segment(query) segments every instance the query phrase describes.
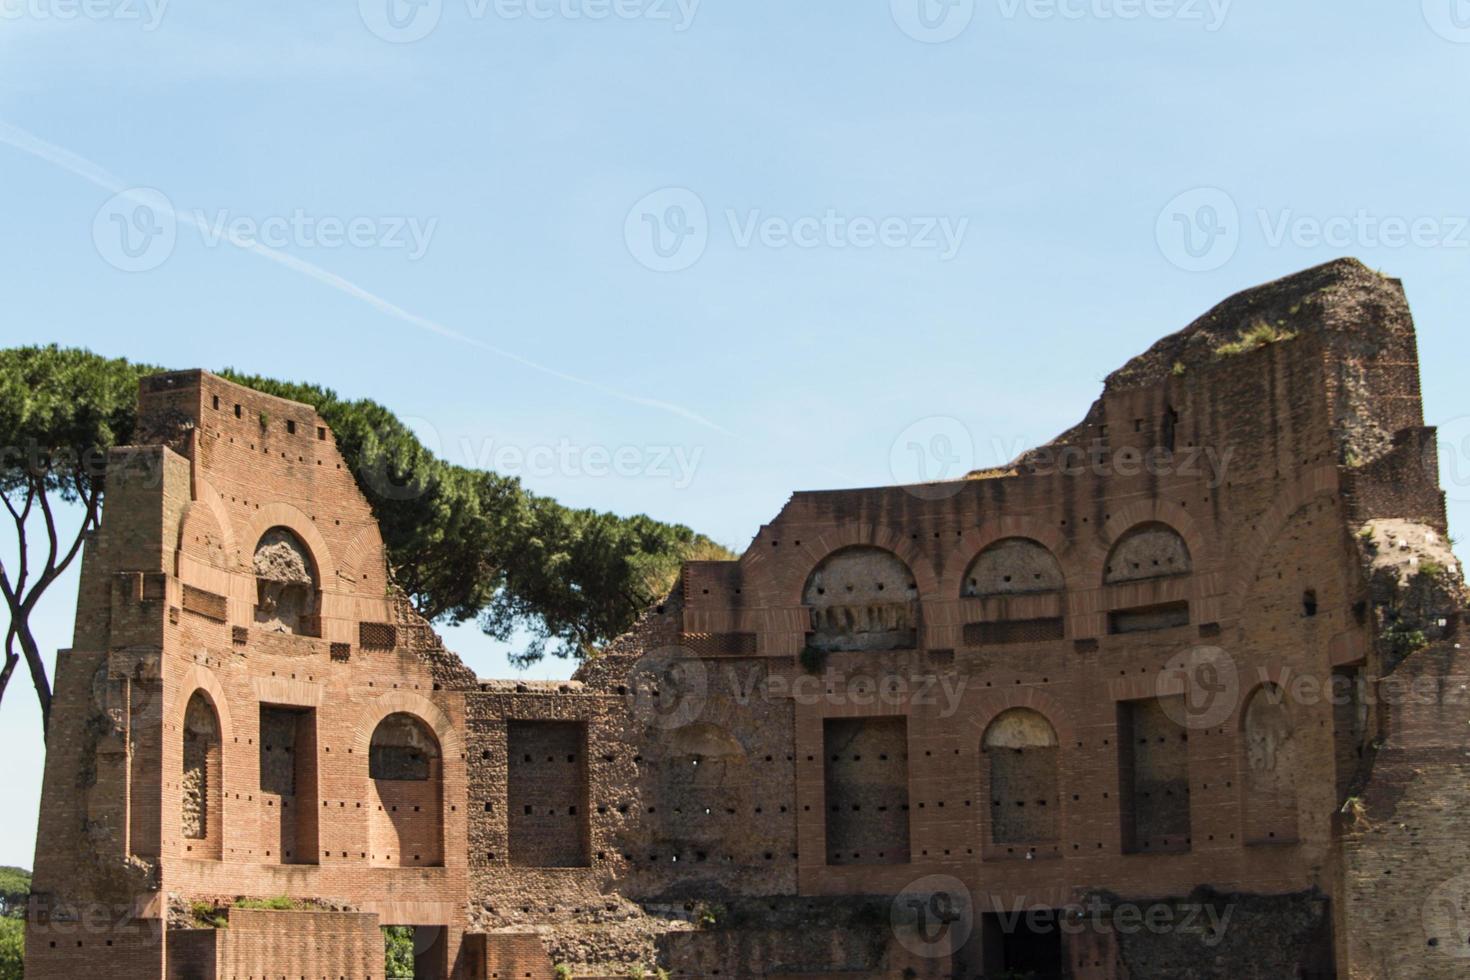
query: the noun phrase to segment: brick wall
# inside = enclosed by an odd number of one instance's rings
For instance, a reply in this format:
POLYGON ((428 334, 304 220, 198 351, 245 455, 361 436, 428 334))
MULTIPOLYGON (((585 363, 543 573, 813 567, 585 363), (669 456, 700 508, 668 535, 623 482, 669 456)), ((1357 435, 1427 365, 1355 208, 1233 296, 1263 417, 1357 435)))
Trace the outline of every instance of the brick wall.
POLYGON ((907 726, 904 717, 833 719, 825 723, 823 744, 825 776, 827 857, 830 864, 907 864, 909 859, 909 780, 907 726))
MULTIPOLYGON (((1230 299, 1115 372, 1082 423, 1004 469, 945 486, 796 493, 735 562, 689 564, 676 593, 568 683, 477 681, 390 590, 379 531, 326 426, 308 409, 193 371, 147 381, 140 396, 149 446, 114 453, 102 529, 88 542, 81 571, 75 648, 59 656, 35 883, 43 908, 140 905, 157 922, 172 898, 288 895, 357 910, 340 920, 283 915, 214 937, 239 974, 356 975, 381 955, 380 922, 438 930, 424 967, 453 976, 545 976, 555 962, 604 971, 608 963, 807 976, 842 970, 877 975, 983 969, 1004 945, 980 920, 960 949, 918 957, 881 913, 904 891, 938 877, 976 917, 1004 908, 1057 909, 1090 894, 1173 903, 1206 888, 1246 914, 1215 953, 1173 935, 1148 944, 1089 934, 1060 948, 1076 976, 1120 977, 1189 960, 1199 977, 1267 975, 1286 961, 1251 954, 1250 930, 1310 946, 1289 968, 1366 977, 1454 976, 1459 925, 1433 918, 1459 902, 1443 872, 1467 859, 1457 830, 1466 724, 1450 697, 1464 672, 1450 645, 1409 657, 1398 672, 1433 685, 1430 704, 1390 710, 1374 699, 1385 673, 1356 533, 1368 518, 1410 520, 1444 533, 1443 505, 1422 424, 1412 326, 1400 286, 1351 263, 1335 263, 1230 299), (259 609, 255 545, 284 529, 308 554, 316 588, 310 628, 292 633, 259 609), (1296 338, 1227 357, 1215 350, 1261 317, 1290 324, 1296 338), (386 765, 378 732, 410 717, 425 754, 386 765), (1313 693, 1352 676, 1371 697, 1340 703, 1313 693), (215 711, 218 746, 187 715, 199 697, 215 711)), ((37 977, 82 975, 107 961, 137 977, 162 977, 162 952, 111 924, 71 947, 36 935, 30 960, 37 977)), ((179 970, 209 941, 181 929, 179 970)))
POLYGON ((507 750, 509 769, 506 798, 509 821, 509 851, 512 864, 533 867, 579 867, 587 864, 587 751, 585 727, 577 722, 536 721, 511 721, 508 727, 507 750))

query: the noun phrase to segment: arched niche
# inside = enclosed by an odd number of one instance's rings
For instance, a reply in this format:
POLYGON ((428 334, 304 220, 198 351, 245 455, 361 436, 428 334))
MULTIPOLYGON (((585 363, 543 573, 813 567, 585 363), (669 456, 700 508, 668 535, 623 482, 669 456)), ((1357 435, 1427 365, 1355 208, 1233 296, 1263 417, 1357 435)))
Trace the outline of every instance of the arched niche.
POLYGON ((373 866, 407 867, 444 866, 443 761, 440 744, 431 727, 417 716, 399 711, 383 718, 373 732, 369 745, 369 774, 371 786, 369 832, 369 852, 373 866))
POLYGON ((1303 775, 1300 742, 1293 712, 1285 691, 1276 684, 1266 683, 1257 688, 1242 711, 1243 790, 1246 842, 1251 843, 1291 842, 1297 840, 1297 784, 1303 775))
POLYGON ((187 703, 182 728, 182 769, 180 779, 180 808, 181 832, 187 857, 219 861, 222 855, 223 816, 222 811, 222 741, 220 720, 212 701, 204 691, 195 691, 187 703))
POLYGON ((1042 714, 1027 708, 1014 708, 1003 712, 990 723, 982 736, 982 762, 989 806, 989 835, 991 844, 1033 844, 1055 842, 1059 836, 1059 742, 1054 728, 1042 714))
POLYGON ((265 532, 257 542, 253 553, 252 570, 258 585, 254 619, 257 628, 269 632, 315 636, 319 634, 320 581, 316 564, 309 549, 293 531, 284 527, 273 527, 265 532))
POLYGON ((1110 551, 1104 567, 1104 584, 1116 584, 1188 574, 1192 571, 1192 561, 1189 549, 1183 537, 1168 525, 1158 522, 1149 522, 1132 527, 1119 538, 1110 551))
POLYGON ((910 568, 889 550, 870 546, 854 546, 837 551, 825 558, 809 576, 803 590, 803 604, 811 610, 811 628, 807 645, 825 652, 906 649, 917 645, 918 588, 910 568))
POLYGON ((1013 537, 996 541, 979 554, 966 570, 962 586, 962 594, 967 597, 1056 592, 1064 590, 1065 582, 1060 566, 1050 550, 1030 538, 1013 537))

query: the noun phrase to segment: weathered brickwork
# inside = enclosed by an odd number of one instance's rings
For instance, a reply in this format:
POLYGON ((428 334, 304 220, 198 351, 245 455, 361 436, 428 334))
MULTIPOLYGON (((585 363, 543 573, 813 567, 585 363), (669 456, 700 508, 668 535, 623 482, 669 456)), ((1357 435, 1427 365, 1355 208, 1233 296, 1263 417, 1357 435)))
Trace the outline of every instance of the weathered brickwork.
POLYGON ((414 926, 416 978, 613 977, 661 967, 680 977, 760 977, 1393 978, 1462 976, 1470 957, 1470 840, 1462 821, 1470 801, 1470 666, 1461 650, 1462 578, 1449 549, 1431 431, 1422 425, 1414 331, 1400 284, 1344 260, 1235 296, 1116 371, 1082 423, 1005 467, 946 484, 796 494, 736 561, 688 563, 674 592, 568 682, 477 680, 393 590, 377 526, 328 429, 312 410, 194 371, 144 381, 140 445, 113 452, 102 525, 85 546, 73 648, 59 654, 28 944, 28 978, 382 977, 382 926, 414 926), (1225 347, 1262 323, 1280 339, 1254 350, 1225 347))

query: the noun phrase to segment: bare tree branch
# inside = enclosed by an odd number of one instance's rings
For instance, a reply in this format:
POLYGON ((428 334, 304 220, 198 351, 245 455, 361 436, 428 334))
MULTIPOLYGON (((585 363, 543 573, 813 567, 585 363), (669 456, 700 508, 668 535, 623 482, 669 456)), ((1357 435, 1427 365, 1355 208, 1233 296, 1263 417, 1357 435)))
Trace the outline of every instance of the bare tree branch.
POLYGON ((12 588, 13 594, 17 596, 24 592, 29 574, 28 536, 26 532, 26 522, 30 514, 35 497, 35 485, 28 480, 25 505, 18 511, 13 507, 8 495, 3 495, 5 506, 12 516, 16 526, 19 562, 16 578, 12 588))
POLYGON ((49 728, 49 720, 52 701, 52 691, 47 675, 45 661, 35 640, 27 627, 18 632, 20 641, 41 708, 43 733, 49 728))
POLYGON ((0 668, 0 702, 3 702, 4 695, 11 677, 19 660, 20 656, 14 649, 16 634, 15 622, 12 618, 7 634, 4 646, 5 654, 4 668, 0 668))
POLYGON ((42 487, 39 500, 44 518, 48 542, 48 549, 45 566, 41 578, 45 578, 45 573, 54 568, 59 548, 58 535, 54 516, 47 496, 42 487))

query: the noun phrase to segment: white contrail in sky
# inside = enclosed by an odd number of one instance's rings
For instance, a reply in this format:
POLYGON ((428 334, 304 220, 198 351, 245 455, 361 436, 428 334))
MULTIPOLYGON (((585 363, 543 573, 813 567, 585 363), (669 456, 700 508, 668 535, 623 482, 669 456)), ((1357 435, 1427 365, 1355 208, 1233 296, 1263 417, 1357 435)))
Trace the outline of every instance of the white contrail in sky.
MULTIPOLYGON (((628 392, 554 368, 448 327, 436 321, 412 312, 330 271, 280 250, 267 247, 254 240, 241 238, 225 231, 222 236, 234 246, 276 263, 370 305, 378 311, 415 327, 485 351, 565 382, 585 387, 629 403, 666 412, 729 436, 735 434, 700 414, 677 404, 628 392)), ((139 195, 145 188, 130 186, 97 164, 73 152, 44 140, 21 128, 0 119, 0 142, 61 168, 113 194, 134 198, 156 208, 160 203, 151 193, 146 201, 139 195)), ((169 206, 169 215, 205 234, 215 234, 198 215, 177 212, 169 206)))

